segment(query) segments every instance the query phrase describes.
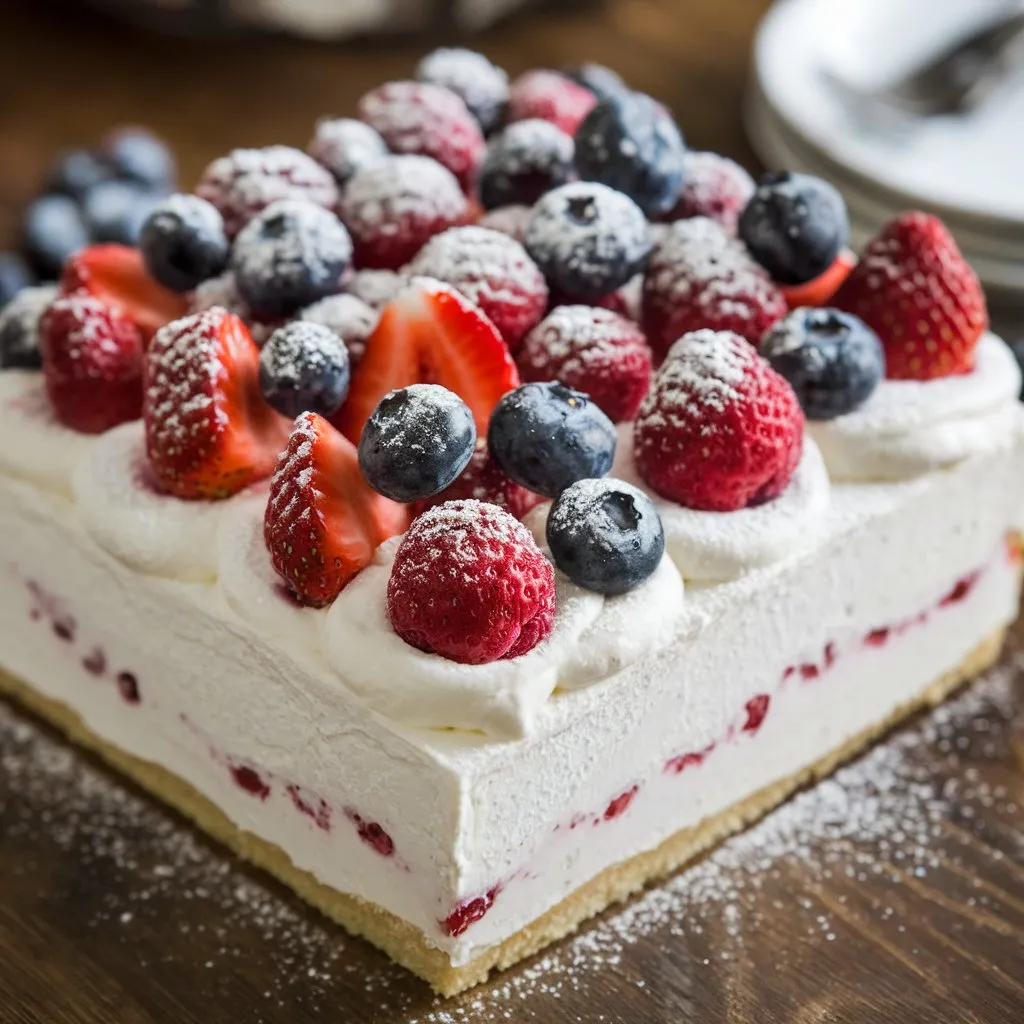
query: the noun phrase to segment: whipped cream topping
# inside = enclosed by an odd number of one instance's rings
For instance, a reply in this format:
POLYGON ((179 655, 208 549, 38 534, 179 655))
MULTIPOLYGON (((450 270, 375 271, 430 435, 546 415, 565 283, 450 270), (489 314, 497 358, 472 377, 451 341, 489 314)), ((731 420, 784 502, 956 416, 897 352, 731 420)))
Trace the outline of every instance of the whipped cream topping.
POLYGON ((969 457, 995 451, 1021 428, 1017 399, 1021 385, 1021 373, 1009 348, 998 337, 987 333, 978 344, 975 367, 972 373, 926 381, 884 380, 861 409, 833 420, 807 424, 820 449, 833 479, 861 481, 906 479, 955 464, 969 457))

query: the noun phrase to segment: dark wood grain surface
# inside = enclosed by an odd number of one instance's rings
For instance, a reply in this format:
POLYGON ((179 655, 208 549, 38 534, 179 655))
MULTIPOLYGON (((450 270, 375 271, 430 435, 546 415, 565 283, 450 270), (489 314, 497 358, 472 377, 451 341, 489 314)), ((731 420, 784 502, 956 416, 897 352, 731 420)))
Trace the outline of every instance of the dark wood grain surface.
MULTIPOLYGON (((520 1021, 626 1024, 1020 1024, 1024 1019, 1024 670, 1009 655, 1003 666, 936 714, 921 718, 849 769, 798 799, 699 865, 481 989, 444 1004, 372 949, 339 933, 280 887, 242 866, 36 721, 0 704, 0 1024, 391 1024, 520 1021)), ((59 145, 93 141, 115 122, 148 122, 175 144, 188 184, 208 160, 236 144, 305 143, 316 115, 350 111, 358 94, 385 78, 405 75, 429 40, 328 47, 266 38, 228 47, 150 38, 67 12, 6 4, 0 40, 0 233, 11 233, 17 211, 59 145)), ((484 37, 480 45, 512 71, 591 58, 617 66, 633 83, 671 103, 692 142, 752 162, 738 118, 749 42, 764 0, 615 0, 604 8, 529 14, 484 37)), ((1024 630, 1012 645, 1024 656, 1024 630)))

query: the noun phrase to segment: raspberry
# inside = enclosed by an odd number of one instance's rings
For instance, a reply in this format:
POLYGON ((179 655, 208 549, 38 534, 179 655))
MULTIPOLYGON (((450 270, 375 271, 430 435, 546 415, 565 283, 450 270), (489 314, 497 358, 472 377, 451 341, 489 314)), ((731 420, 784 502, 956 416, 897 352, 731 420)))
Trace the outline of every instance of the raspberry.
POLYGON ((732 236, 736 237, 740 215, 755 191, 755 182, 745 169, 730 159, 711 152, 688 151, 684 157, 684 184, 675 207, 662 219, 669 221, 699 217, 706 217, 716 221, 732 236))
POLYGON ((337 185, 331 173, 305 153, 290 147, 277 145, 258 149, 236 149, 226 156, 214 160, 202 174, 195 190, 196 194, 210 202, 222 214, 229 237, 233 237, 251 218, 278 199, 306 199, 331 210, 339 202, 337 185))
POLYGON ((536 117, 551 122, 570 136, 574 135, 580 124, 597 102, 597 98, 591 91, 564 75, 554 71, 544 70, 532 70, 521 75, 511 84, 507 118, 510 123, 536 117))
POLYGON ((785 299, 766 271, 754 262, 740 243, 730 238, 721 226, 705 217, 674 222, 654 249, 647 268, 644 284, 641 322, 656 358, 663 358, 676 340, 688 332, 707 328, 714 331, 733 331, 756 345, 766 331, 788 311, 785 299))
POLYGON ((540 321, 547 306, 548 290, 543 276, 520 244, 504 234, 484 228, 469 226, 450 229, 430 240, 407 268, 408 274, 435 278, 449 284, 478 306, 497 328, 511 350, 515 350, 526 333, 540 321))
POLYGON ((469 191, 474 185, 478 169, 484 155, 485 143, 479 126, 461 98, 449 89, 426 82, 399 81, 388 83, 366 94, 359 102, 358 110, 360 118, 375 129, 394 153, 429 156, 453 172, 464 190, 469 191))
POLYGON ((423 57, 417 67, 417 79, 444 87, 459 95, 485 132, 491 131, 501 121, 508 98, 509 84, 506 72, 493 64, 482 54, 463 48, 440 48, 423 57))
POLYGON ((344 185, 357 171, 378 163, 389 155, 388 147, 374 128, 364 122, 348 118, 324 118, 316 124, 314 136, 307 148, 309 155, 330 171, 340 185, 344 185))
POLYGON ((450 227, 466 223, 470 216, 469 203, 451 172, 432 159, 422 156, 396 156, 356 173, 347 186, 340 207, 341 215, 353 238, 357 267, 397 270, 412 258, 430 237, 450 227))
POLYGON ((776 498, 786 487, 800 460, 805 419, 792 388, 742 337, 732 332, 701 330, 685 335, 672 347, 637 415, 634 431, 635 459, 640 474, 657 493, 688 508, 712 511, 733 511, 776 498))
POLYGON ((649 386, 652 369, 652 356, 644 336, 636 324, 611 310, 579 305, 565 305, 557 308, 527 335, 517 356, 517 364, 524 382, 558 380, 570 387, 586 393, 615 422, 632 420, 649 386))
POLYGON ((555 613, 554 571, 525 526, 499 507, 471 499, 437 505, 414 521, 398 548, 388 585, 387 598, 388 612, 393 628, 409 645, 466 664, 480 664, 525 655, 552 631, 555 613))
POLYGON ((521 244, 525 236, 526 225, 532 213, 532 207, 524 205, 510 205, 496 208, 485 213, 479 222, 479 226, 502 232, 521 244))

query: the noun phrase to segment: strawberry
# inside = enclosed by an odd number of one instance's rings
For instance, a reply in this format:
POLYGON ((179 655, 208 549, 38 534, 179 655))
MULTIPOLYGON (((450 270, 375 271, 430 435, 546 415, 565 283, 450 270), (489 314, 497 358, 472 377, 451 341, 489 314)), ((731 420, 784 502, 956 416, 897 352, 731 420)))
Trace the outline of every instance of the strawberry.
POLYGON ((289 421, 275 413, 262 398, 259 387, 259 351, 242 319, 216 306, 166 325, 156 334, 145 357, 145 387, 143 408, 147 449, 152 470, 164 491, 184 499, 222 499, 269 475, 288 436, 289 421))
POLYGON ((139 417, 142 405, 142 339, 136 326, 119 310, 89 295, 75 294, 57 298, 44 313, 40 325, 44 380, 47 395, 58 419, 67 426, 81 433, 96 434, 139 417))
POLYGON ((974 351, 989 322, 984 296, 978 279, 961 254, 950 232, 936 216, 912 211, 896 218, 865 248, 860 261, 833 298, 833 305, 860 317, 877 333, 885 349, 888 378, 925 380, 969 372, 974 366, 974 351))
POLYGON ((100 244, 86 247, 68 259, 59 284, 63 293, 85 292, 108 304, 118 308, 136 324, 146 344, 162 325, 185 315, 188 308, 187 299, 163 287, 147 273, 139 249, 116 244, 100 244))
POLYGON ((369 564, 379 543, 405 530, 409 520, 407 508, 383 497, 371 489, 360 473, 357 448, 317 413, 305 412, 296 419, 288 445, 280 457, 272 479, 264 523, 265 542, 276 570, 303 604, 319 607, 329 604, 358 572, 369 564))
POLYGON ((479 437, 486 434, 490 414, 500 398, 521 382, 506 345, 490 320, 474 305, 448 285, 428 278, 417 278, 404 287, 383 311, 353 380, 347 401, 333 421, 349 439, 357 444, 365 424, 383 396, 390 391, 416 383, 438 383, 459 395, 472 409, 479 437))
POLYGON ((857 262, 857 256, 849 250, 842 250, 833 264, 825 273, 810 281, 797 285, 780 285, 780 290, 790 310, 801 308, 817 308, 829 305, 838 290, 849 276, 857 262))

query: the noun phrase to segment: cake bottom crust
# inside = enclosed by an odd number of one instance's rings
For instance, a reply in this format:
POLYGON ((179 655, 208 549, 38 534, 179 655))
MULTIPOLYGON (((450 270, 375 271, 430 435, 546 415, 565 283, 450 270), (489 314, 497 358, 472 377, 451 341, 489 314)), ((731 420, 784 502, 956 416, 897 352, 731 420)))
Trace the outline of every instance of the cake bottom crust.
POLYGON ((505 969, 577 929, 582 922, 688 863, 731 834, 749 826, 802 787, 825 776, 917 710, 941 703, 955 688, 992 665, 999 657, 1006 631, 1003 627, 983 641, 958 665, 882 721, 865 730, 810 767, 774 783, 695 826, 674 833, 656 847, 610 867, 581 886, 539 918, 465 965, 455 966, 415 928, 379 906, 321 884, 309 873, 296 867, 279 847, 236 827, 223 812, 191 786, 167 770, 121 751, 93 733, 72 708, 43 696, 24 683, 0 671, 0 692, 5 692, 85 746, 241 856, 278 878, 319 910, 354 934, 365 938, 428 983, 441 995, 450 996, 483 982, 493 969, 505 969))

